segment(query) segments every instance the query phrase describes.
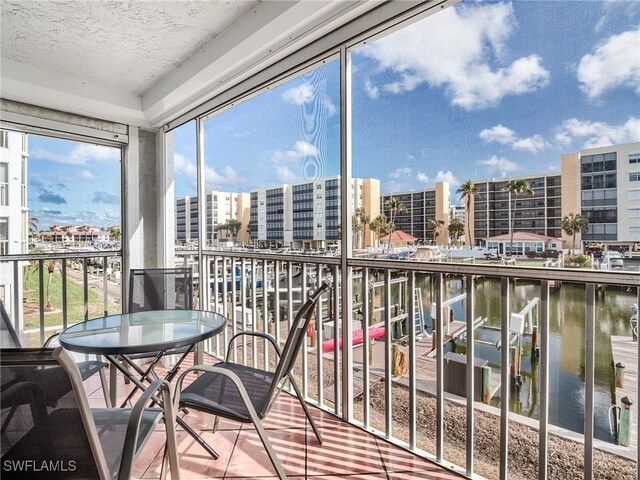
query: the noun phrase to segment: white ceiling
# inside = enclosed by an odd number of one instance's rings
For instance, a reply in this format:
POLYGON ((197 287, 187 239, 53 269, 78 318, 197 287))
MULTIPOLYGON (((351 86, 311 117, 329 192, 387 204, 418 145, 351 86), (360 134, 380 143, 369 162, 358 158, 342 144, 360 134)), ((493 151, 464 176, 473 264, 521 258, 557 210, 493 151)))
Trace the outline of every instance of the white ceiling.
POLYGON ((0 94, 3 98, 140 126, 158 126, 233 84, 239 73, 258 66, 263 67, 376 6, 381 1, 313 0, 176 0, 172 1, 130 0, 91 1, 87 0, 2 0, 0 29, 1 33, 0 94))

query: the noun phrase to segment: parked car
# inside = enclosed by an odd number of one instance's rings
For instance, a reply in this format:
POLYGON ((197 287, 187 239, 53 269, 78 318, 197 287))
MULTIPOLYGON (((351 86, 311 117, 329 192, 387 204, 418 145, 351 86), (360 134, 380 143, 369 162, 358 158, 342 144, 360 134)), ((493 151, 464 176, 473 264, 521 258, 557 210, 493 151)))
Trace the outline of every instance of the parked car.
POLYGON ((604 253, 602 258, 602 262, 608 264, 611 268, 618 267, 622 267, 624 263, 624 259, 623 255, 619 252, 614 250, 609 250, 604 253))

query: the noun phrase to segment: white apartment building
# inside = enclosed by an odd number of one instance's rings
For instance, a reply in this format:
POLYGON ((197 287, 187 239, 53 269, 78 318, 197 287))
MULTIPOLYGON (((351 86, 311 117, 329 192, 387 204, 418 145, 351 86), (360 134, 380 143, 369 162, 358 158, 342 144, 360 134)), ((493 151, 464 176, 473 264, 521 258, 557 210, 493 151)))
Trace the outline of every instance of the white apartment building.
MULTIPOLYGON (((22 133, 0 130, 0 255, 7 255, 27 253, 28 239, 29 213, 27 199, 27 175, 28 151, 27 135, 22 133)), ((14 284, 14 272, 11 264, 2 264, 0 268, 0 296, 3 300, 8 311, 14 302, 6 301, 14 295, 20 299, 22 295, 21 291, 15 292, 13 288, 22 289, 22 269, 18 268, 18 279, 14 284)), ((18 318, 22 318, 22 312, 18 312, 18 318)), ((16 303, 22 308, 22 301, 16 303)))
POLYGON ((572 211, 579 212, 589 219, 589 231, 581 237, 581 242, 595 242, 624 251, 640 251, 640 142, 585 149, 562 156, 563 208, 563 216, 572 211))
MULTIPOLYGON (((251 238, 258 246, 276 248, 287 247, 295 249, 320 249, 338 246, 340 235, 340 176, 333 176, 256 190, 250 193, 251 208, 250 213, 251 238)), ((351 198, 353 211, 363 207, 372 219, 380 214, 380 182, 376 179, 360 179, 354 178, 352 182, 351 198)), ((373 235, 367 225, 363 233, 363 244, 373 245, 373 235)))
MULTIPOLYGON (((215 245, 220 238, 220 234, 226 235, 226 232, 218 232, 218 226, 223 224, 232 219, 239 220, 242 224, 238 237, 238 241, 244 243, 248 242, 247 230, 249 219, 249 194, 217 191, 211 191, 206 194, 206 237, 207 245, 215 245)), ((197 240, 199 231, 198 216, 198 196, 194 195, 177 198, 175 211, 176 219, 176 244, 183 244, 197 240)))

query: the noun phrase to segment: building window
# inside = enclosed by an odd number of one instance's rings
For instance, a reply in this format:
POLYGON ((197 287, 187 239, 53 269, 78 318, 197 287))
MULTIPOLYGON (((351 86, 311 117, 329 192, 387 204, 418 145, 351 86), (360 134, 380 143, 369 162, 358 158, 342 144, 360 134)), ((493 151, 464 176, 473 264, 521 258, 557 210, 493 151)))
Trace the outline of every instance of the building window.
POLYGON ((8 204, 9 185, 8 184, 8 163, 0 163, 0 206, 7 206, 8 204))
POLYGON ((630 173, 629 176, 629 181, 632 182, 636 182, 640 181, 640 172, 636 172, 638 173, 630 173))
POLYGON ((6 255, 9 253, 8 249, 9 245, 8 232, 8 224, 9 220, 8 217, 0 217, 0 255, 6 255))
POLYGON ((1 130, 0 130, 0 148, 9 148, 8 137, 9 139, 8 132, 9 131, 1 130))
POLYGON ((640 153, 629 154, 629 164, 640 164, 640 153))
POLYGON ((640 208, 632 208, 634 209, 629 209, 629 218, 640 218, 640 208))

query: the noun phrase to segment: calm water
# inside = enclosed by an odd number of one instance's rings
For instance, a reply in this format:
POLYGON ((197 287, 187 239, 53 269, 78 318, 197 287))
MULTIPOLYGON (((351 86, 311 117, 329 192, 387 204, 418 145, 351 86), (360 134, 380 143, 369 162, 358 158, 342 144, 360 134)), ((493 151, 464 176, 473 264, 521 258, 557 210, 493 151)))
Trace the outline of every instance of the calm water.
MULTIPOLYGON (((584 286, 564 283, 558 291, 552 289, 550 301, 550 316, 549 423, 583 434, 584 401, 585 301, 584 286)), ((608 289, 604 299, 599 295, 596 300, 595 354, 595 437, 610 442, 614 441, 609 431, 608 411, 614 400, 614 378, 610 335, 631 335, 630 318, 636 297, 635 290, 608 289)), ((531 336, 523 339, 523 352, 522 373, 525 381, 519 391, 513 391, 509 410, 532 418, 538 418, 539 399, 537 366, 538 362, 531 357, 531 336)), ((487 326, 500 327, 500 279, 486 279, 476 282, 476 316, 488 317, 487 326)), ((511 293, 511 310, 518 313, 532 298, 540 296, 539 284, 519 280, 511 293)), ((500 351, 493 346, 476 344, 476 356, 487 360, 494 371, 499 371, 500 351)), ((425 311, 425 321, 430 327, 431 321, 429 313, 432 297, 428 277, 423 277, 418 283, 422 288, 425 311)), ((475 338, 495 343, 500 338, 500 331, 482 328, 476 331, 475 338)), ((461 280, 451 280, 445 286, 445 299, 465 292, 461 280)), ((456 320, 464 320, 464 302, 459 302, 453 306, 456 320)), ((497 406, 500 402, 499 392, 491 403, 497 406)))

